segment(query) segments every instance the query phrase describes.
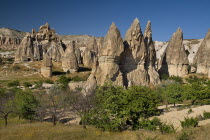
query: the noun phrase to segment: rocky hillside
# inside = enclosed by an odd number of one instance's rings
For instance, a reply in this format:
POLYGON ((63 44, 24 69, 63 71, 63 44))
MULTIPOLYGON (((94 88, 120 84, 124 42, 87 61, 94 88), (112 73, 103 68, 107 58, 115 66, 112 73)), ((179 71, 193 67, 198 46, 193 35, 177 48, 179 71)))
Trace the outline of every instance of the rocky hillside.
POLYGON ((26 34, 26 32, 24 32, 20 31, 7 28, 0 28, 0 50, 12 50, 16 49, 18 45, 19 45, 23 38, 26 34))

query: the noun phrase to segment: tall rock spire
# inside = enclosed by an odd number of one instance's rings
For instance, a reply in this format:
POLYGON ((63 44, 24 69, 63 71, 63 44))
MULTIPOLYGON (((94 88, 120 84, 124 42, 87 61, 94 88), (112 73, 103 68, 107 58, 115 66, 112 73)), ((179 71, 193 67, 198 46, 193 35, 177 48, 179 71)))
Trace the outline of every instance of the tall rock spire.
POLYGON ((95 62, 96 65, 90 77, 94 77, 97 83, 97 84, 102 85, 106 82, 112 81, 114 83, 112 84, 123 86, 123 79, 122 74, 120 71, 119 66, 120 56, 124 49, 123 42, 120 32, 114 23, 112 23, 108 32, 105 38, 104 39, 100 52, 99 56, 98 61, 95 62))
POLYGON ((149 21, 148 20, 144 34, 144 40, 146 45, 147 51, 147 55, 146 68, 148 72, 149 78, 150 85, 151 84, 155 85, 158 84, 160 82, 159 75, 156 69, 155 63, 156 61, 156 53, 153 40, 152 39, 152 35, 151 22, 149 21))
POLYGON ((145 44, 143 35, 141 29, 139 20, 136 18, 133 22, 130 28, 127 30, 124 41, 125 49, 121 57, 121 71, 123 72, 124 84, 127 88, 127 86, 138 85, 148 85, 148 76, 147 72, 145 68, 145 64, 146 60, 147 52, 145 44))
POLYGON ((162 67, 160 70, 161 73, 166 73, 170 76, 180 76, 180 77, 184 76, 188 74, 188 69, 189 63, 186 52, 185 52, 183 44, 183 34, 181 28, 178 28, 177 30, 172 36, 168 44, 164 54, 162 63, 162 67))
POLYGON ((208 74, 210 78, 210 56, 209 58, 210 50, 210 30, 209 28, 208 32, 205 37, 201 45, 198 50, 195 58, 194 61, 197 66, 197 71, 196 71, 197 73, 208 74))

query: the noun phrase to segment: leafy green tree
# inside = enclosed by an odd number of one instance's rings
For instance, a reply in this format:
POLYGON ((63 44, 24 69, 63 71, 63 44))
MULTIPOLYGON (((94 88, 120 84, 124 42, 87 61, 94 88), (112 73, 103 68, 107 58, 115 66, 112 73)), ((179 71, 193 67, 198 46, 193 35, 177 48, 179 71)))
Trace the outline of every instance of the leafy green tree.
POLYGON ((38 105, 38 102, 35 97, 30 90, 22 91, 20 90, 16 93, 15 98, 16 110, 17 112, 16 113, 20 115, 22 117, 26 119, 32 120, 32 118, 33 120, 36 114, 35 110, 38 105))
POLYGON ((138 86, 131 87, 126 90, 122 87, 115 86, 108 84, 105 85, 101 87, 99 87, 96 91, 96 107, 94 111, 89 120, 92 120, 91 124, 93 124, 100 128, 102 128, 105 130, 117 131, 122 130, 126 128, 126 126, 131 126, 135 130, 138 126, 138 122, 140 118, 146 118, 157 113, 157 107, 158 99, 156 95, 153 91, 146 87, 136 87, 138 86))

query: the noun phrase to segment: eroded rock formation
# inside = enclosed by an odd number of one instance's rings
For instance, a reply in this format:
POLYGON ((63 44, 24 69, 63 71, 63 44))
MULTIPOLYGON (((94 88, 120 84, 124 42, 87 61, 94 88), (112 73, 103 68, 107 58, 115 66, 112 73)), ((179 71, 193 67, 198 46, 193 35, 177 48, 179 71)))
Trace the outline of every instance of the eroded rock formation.
POLYGON ((120 57, 121 53, 124 51, 123 40, 121 36, 120 32, 114 23, 112 23, 108 32, 105 38, 104 37, 103 45, 102 45, 98 59, 98 60, 95 61, 95 65, 92 71, 90 78, 95 78, 96 82, 98 85, 102 85, 107 82, 113 82, 113 84, 123 86, 123 77, 119 67, 120 57))
POLYGON ((145 44, 144 39, 140 26, 139 20, 136 18, 126 33, 124 41, 125 49, 125 50, 122 55, 121 62, 121 68, 123 73, 124 83, 125 86, 140 85, 148 85, 149 80, 148 78, 148 74, 145 68, 145 64, 147 55, 147 52, 145 44))
POLYGON ((61 61, 61 57, 64 53, 64 46, 59 38, 60 37, 56 34, 54 29, 51 29, 48 23, 45 23, 47 24, 41 26, 38 32, 35 31, 35 29, 32 29, 32 33, 31 34, 27 34, 21 42, 16 52, 15 61, 16 62, 26 61, 31 60, 36 60, 38 61, 43 59, 43 54, 48 53, 54 62, 55 61, 61 61))
POLYGON ((42 76, 47 77, 45 78, 50 78, 52 75, 52 62, 51 57, 47 54, 45 54, 44 57, 42 64, 41 71, 42 76))
POLYGON ((180 76, 180 77, 184 76, 188 74, 189 61, 188 60, 187 55, 184 49, 183 40, 183 34, 181 29, 179 27, 178 29, 173 35, 168 44, 163 56, 162 61, 162 65, 159 71, 162 75, 164 73, 169 75, 170 76, 180 76))
POLYGON ((208 32, 205 37, 200 47, 197 52, 194 62, 197 66, 197 70, 196 73, 207 74, 208 74, 209 78, 210 76, 210 55, 209 57, 210 53, 210 30, 209 28, 208 32))
POLYGON ((75 42, 72 42, 72 44, 68 46, 66 50, 62 59, 62 67, 63 71, 68 72, 77 72, 79 68, 78 65, 77 58, 75 54, 75 42))
POLYGON ((149 78, 149 80, 150 84, 155 85, 159 83, 160 81, 159 75, 156 69, 156 53, 153 40, 152 41, 152 36, 151 23, 152 22, 148 21, 144 34, 144 38, 147 50, 147 55, 146 68, 148 72, 149 78))

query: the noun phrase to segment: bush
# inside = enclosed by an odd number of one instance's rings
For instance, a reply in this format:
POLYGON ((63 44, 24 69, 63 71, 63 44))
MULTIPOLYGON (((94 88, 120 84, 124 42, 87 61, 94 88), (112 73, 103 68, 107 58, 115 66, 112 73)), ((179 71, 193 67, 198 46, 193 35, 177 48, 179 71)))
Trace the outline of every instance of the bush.
POLYGON ((167 125, 166 123, 162 123, 159 127, 160 131, 163 133, 174 133, 175 131, 174 126, 172 125, 167 125))
POLYGON ((76 76, 71 79, 71 80, 75 82, 83 81, 87 80, 85 78, 77 76, 76 76))
POLYGON ((24 82, 23 85, 25 88, 33 86, 32 85, 32 84, 28 82, 24 82))
POLYGON ((53 84, 55 83, 51 80, 47 79, 46 81, 45 79, 45 83, 52 84, 53 84))
POLYGON ((34 84, 35 84, 35 88, 41 88, 43 83, 43 81, 35 81, 34 84))
POLYGON ((198 126, 198 118, 185 118, 184 121, 180 121, 181 123, 181 125, 183 128, 196 127, 198 126))
POLYGON ((203 119, 210 119, 210 112, 204 112, 203 115, 203 119))
POLYGON ((22 69, 21 68, 21 67, 17 65, 16 65, 11 68, 15 71, 22 69))
POLYGON ((173 80, 179 83, 183 83, 183 81, 181 77, 177 76, 172 76, 167 79, 173 80))
POLYGON ((16 80, 8 83, 8 87, 13 87, 20 86, 20 84, 18 80, 16 80))
POLYGON ((177 140, 190 140, 190 136, 192 135, 192 131, 186 130, 182 130, 181 134, 177 137, 177 140))

